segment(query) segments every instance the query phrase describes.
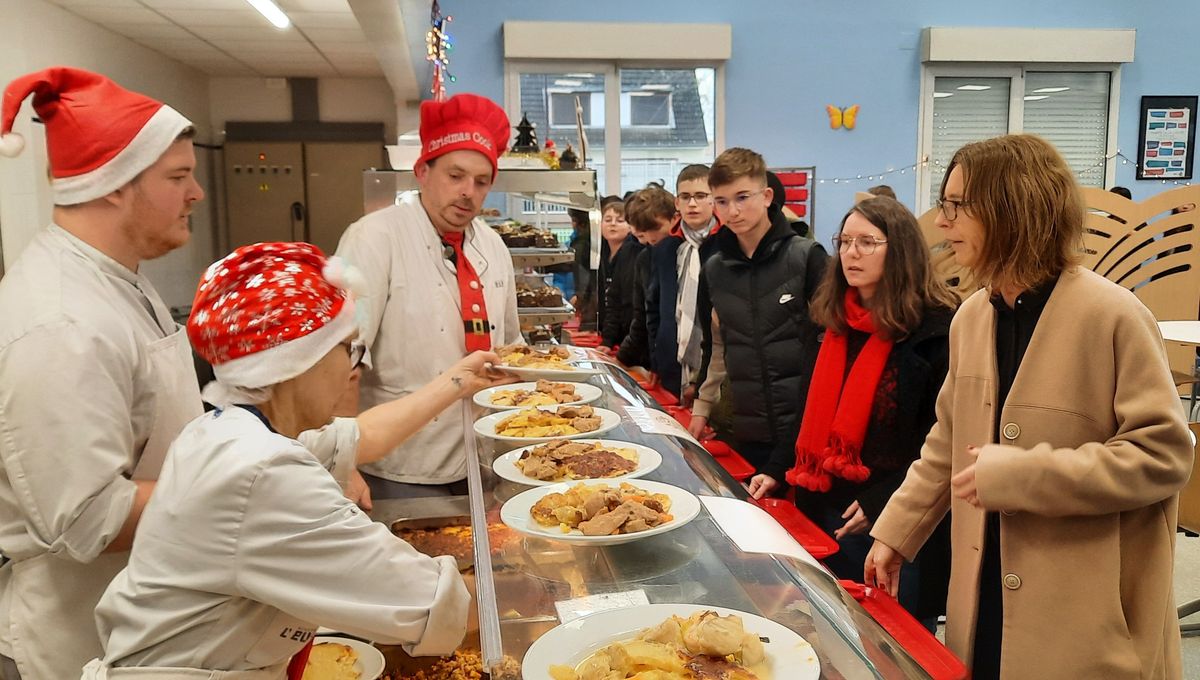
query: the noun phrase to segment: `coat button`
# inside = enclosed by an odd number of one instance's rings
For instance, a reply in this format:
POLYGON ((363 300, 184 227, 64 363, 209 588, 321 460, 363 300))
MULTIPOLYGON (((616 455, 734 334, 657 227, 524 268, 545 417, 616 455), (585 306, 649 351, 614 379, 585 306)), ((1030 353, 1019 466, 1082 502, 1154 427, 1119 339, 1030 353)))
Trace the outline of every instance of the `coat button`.
POLYGON ((1003 576, 1003 582, 1005 587, 1010 590, 1015 590, 1021 587, 1022 582, 1019 576, 1015 574, 1010 573, 1003 576))
POLYGON ((480 309, 480 305, 474 303, 471 307, 472 312, 479 313, 481 308, 480 309))
POLYGON ((1016 440, 1020 435, 1021 430, 1018 424, 1009 422, 1002 427, 1002 434, 1006 440, 1016 440))
POLYGON ((470 288, 474 290, 478 290, 480 286, 478 281, 472 280, 469 284, 470 288))

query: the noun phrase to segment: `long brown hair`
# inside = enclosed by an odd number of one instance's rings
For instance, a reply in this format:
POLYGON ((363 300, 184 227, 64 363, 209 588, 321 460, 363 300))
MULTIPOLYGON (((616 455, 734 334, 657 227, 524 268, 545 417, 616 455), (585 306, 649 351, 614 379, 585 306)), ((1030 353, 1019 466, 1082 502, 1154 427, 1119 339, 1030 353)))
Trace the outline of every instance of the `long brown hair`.
MULTIPOLYGON (((891 198, 880 196, 859 202, 845 215, 838 230, 839 236, 851 214, 858 213, 883 232, 887 240, 882 278, 870 303, 871 313, 876 326, 883 335, 895 341, 905 338, 918 328, 928 308, 938 306, 954 309, 958 301, 935 274, 930 262, 930 254, 915 216, 902 204, 891 198)), ((845 310, 845 294, 850 286, 841 267, 841 252, 835 249, 833 260, 827 266, 821 282, 810 305, 810 316, 813 321, 840 334, 845 334, 848 329, 845 310)))
POLYGON ((942 183, 941 196, 945 199, 945 185, 953 168, 961 166, 964 181, 963 210, 981 222, 985 231, 984 243, 977 262, 971 268, 976 279, 985 286, 1004 285, 1030 289, 1058 275, 1066 268, 1078 262, 1081 255, 1085 207, 1073 172, 1053 146, 1037 135, 1022 134, 997 137, 963 146, 953 156, 942 183))

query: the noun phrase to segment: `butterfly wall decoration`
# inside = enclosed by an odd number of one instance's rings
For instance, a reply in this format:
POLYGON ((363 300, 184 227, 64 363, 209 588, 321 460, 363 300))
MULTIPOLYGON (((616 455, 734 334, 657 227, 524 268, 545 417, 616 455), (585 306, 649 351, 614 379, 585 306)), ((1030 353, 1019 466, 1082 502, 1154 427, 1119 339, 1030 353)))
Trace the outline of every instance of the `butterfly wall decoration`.
POLYGON ((860 106, 856 104, 842 108, 832 105, 827 105, 826 110, 829 116, 831 129, 835 129, 843 128, 847 130, 854 130, 857 116, 860 106))

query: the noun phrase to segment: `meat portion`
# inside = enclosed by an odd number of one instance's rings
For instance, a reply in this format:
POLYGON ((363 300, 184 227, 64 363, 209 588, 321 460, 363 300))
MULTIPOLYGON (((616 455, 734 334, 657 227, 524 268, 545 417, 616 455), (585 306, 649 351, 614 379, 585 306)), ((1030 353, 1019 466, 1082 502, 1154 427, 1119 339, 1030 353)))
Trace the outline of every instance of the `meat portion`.
POLYGON ((571 475, 578 478, 591 478, 608 477, 630 473, 638 467, 635 463, 615 453, 605 450, 595 450, 582 455, 569 456, 564 459, 563 463, 571 475))
POLYGON ((573 418, 570 422, 571 426, 580 432, 591 432, 599 429, 601 425, 601 419, 598 415, 594 417, 579 417, 573 418))
POLYGON ((585 536, 602 536, 615 534, 631 515, 627 502, 623 504, 614 510, 596 515, 591 519, 580 523, 578 527, 585 536))

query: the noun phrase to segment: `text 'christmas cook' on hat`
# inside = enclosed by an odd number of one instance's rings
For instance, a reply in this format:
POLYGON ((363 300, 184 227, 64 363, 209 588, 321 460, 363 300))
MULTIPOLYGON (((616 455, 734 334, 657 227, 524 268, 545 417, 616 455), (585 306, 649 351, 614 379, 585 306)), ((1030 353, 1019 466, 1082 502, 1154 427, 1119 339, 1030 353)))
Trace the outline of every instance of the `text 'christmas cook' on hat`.
POLYGON ((456 95, 445 101, 426 101, 421 104, 419 133, 422 143, 422 152, 416 164, 427 162, 447 153, 458 150, 471 150, 479 152, 488 158, 495 173, 499 156, 507 149, 510 133, 510 125, 506 114, 497 104, 482 96, 466 93, 456 95))

